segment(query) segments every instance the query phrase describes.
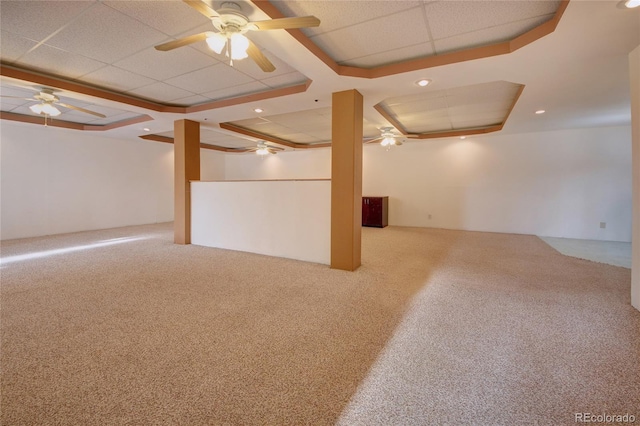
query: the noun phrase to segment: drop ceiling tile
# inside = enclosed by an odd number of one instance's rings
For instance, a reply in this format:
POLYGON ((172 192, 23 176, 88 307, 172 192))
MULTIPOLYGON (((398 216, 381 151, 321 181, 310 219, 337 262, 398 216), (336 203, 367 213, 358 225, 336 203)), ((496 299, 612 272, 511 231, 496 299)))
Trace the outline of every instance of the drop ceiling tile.
POLYGON ((212 99, 217 100, 231 98, 246 95, 251 93, 255 93, 267 90, 270 88, 259 82, 251 82, 244 84, 204 93, 202 95, 212 99))
POLYGON ((247 119, 235 122, 237 124, 243 127, 247 127, 247 128, 259 125, 265 124, 271 122, 267 119, 262 117, 257 117, 255 118, 247 119))
POLYGON ((448 118, 441 118, 432 118, 426 119, 419 123, 414 126, 406 126, 407 130, 411 133, 424 133, 444 131, 453 130, 453 127, 451 123, 448 118))
POLYGON ((46 45, 41 45, 15 62, 15 64, 28 67, 47 74, 52 74, 72 79, 97 70, 106 64, 77 54, 46 45))
POLYGON ((113 66, 107 66, 81 77, 81 81, 115 91, 127 91, 154 83, 154 80, 138 74, 113 66))
MULTIPOLYGON (((239 61, 234 61, 234 68, 257 80, 262 80, 275 77, 279 77, 283 75, 289 74, 297 71, 265 49, 262 49, 262 53, 272 62, 276 69, 272 72, 267 73, 258 67, 256 63, 249 58, 239 61)), ((220 58, 226 64, 226 58, 220 58)))
POLYGON ((211 66, 212 62, 210 58, 194 49, 184 48, 185 47, 165 52, 159 51, 151 47, 114 63, 115 66, 157 80, 161 81, 211 66))
POLYGON ((461 130, 465 129, 480 128, 488 127, 500 124, 502 120, 497 120, 491 121, 484 118, 477 118, 479 119, 465 120, 460 120, 455 121, 455 129, 459 129, 461 130))
POLYGON ((431 42, 425 42, 384 52, 352 59, 340 63, 343 65, 347 65, 368 68, 385 65, 412 59, 433 55, 434 51, 431 42))
POLYGON ((205 24, 211 25, 211 21, 183 2, 173 1, 103 1, 104 4, 168 35, 176 35, 191 30, 195 27, 205 24))
POLYGON ((128 93, 140 96, 145 98, 164 103, 171 102, 176 99, 184 98, 193 95, 193 93, 171 85, 161 82, 157 82, 150 85, 128 91, 128 93))
POLYGON ((15 96, 19 97, 28 98, 32 97, 37 91, 37 89, 34 89, 22 87, 18 87, 3 83, 0 87, 0 94, 3 96, 15 96))
POLYGON ((286 139, 292 141, 299 143, 316 143, 325 141, 326 139, 319 138, 309 134, 305 133, 292 132, 286 135, 286 139))
POLYGON ((213 99, 199 95, 192 95, 194 96, 190 96, 183 98, 175 99, 171 102, 174 104, 184 106, 190 106, 199 104, 207 102, 209 102, 213 99))
MULTIPOLYGON (((106 115, 106 119, 110 120, 118 117, 124 115, 131 116, 135 116, 139 115, 139 114, 124 110, 120 109, 116 109, 94 104, 92 105, 87 105, 86 109, 106 115)), ((73 100, 68 103, 78 106, 80 106, 80 102, 73 100)))
POLYGON ((431 3, 425 6, 428 22, 434 39, 436 40, 479 30, 530 19, 539 16, 553 14, 557 9, 560 1, 483 1, 448 1, 431 3))
POLYGON ((14 61, 21 57, 37 44, 36 42, 6 31, 2 30, 0 34, 0 57, 4 63, 5 62, 9 63, 14 61))
POLYGON ((260 80, 260 82, 271 88, 276 88, 287 87, 305 83, 307 80, 305 76, 300 73, 296 72, 291 73, 282 75, 274 77, 267 78, 260 80))
POLYGON ((91 123, 98 125, 105 125, 113 123, 116 123, 130 119, 132 119, 140 116, 141 115, 136 113, 130 112, 123 112, 123 113, 111 116, 103 119, 99 118, 91 123))
POLYGON ((430 40, 421 9, 419 13, 409 10, 386 17, 376 19, 313 37, 312 40, 335 60, 341 62, 356 58, 377 54, 412 45, 420 44, 430 40), (408 33, 405 28, 413 28, 408 33))
POLYGON ((0 110, 5 111, 11 111, 17 108, 28 104, 24 100, 12 99, 3 98, 1 99, 0 100, 0 110))
POLYGON ((442 39, 435 40, 434 43, 437 53, 440 54, 486 45, 507 41, 547 21, 553 15, 548 15, 541 17, 537 17, 525 20, 520 22, 502 25, 486 29, 479 30, 442 39))
POLYGON ((440 97, 441 98, 436 98, 417 100, 410 102, 399 104, 397 104, 390 108, 387 109, 401 118, 404 114, 410 113, 416 111, 421 111, 446 109, 448 105, 446 98, 440 97))
POLYGON ((203 94, 209 97, 208 93, 230 87, 252 82, 253 79, 232 67, 224 64, 219 64, 189 73, 167 80, 168 83, 196 94, 203 94))
POLYGON ((159 43, 167 39, 166 35, 138 21, 102 4, 98 3, 46 42, 49 45, 111 64, 145 48, 159 43))
MULTIPOLYGON (((378 18, 390 16, 394 14, 408 9, 421 8, 421 2, 417 1, 405 1, 401 0, 389 1, 301 1, 277 1, 272 3, 286 16, 299 16, 314 15, 322 21, 319 27, 302 29, 308 36, 312 36, 352 26, 354 24, 365 22, 378 18)), ((414 13, 423 13, 420 9, 414 13)))
POLYGON ((97 3, 86 1, 10 1, 2 0, 0 3, 0 27, 4 30, 21 36, 30 39, 40 41, 76 18, 85 10, 95 5, 97 3))

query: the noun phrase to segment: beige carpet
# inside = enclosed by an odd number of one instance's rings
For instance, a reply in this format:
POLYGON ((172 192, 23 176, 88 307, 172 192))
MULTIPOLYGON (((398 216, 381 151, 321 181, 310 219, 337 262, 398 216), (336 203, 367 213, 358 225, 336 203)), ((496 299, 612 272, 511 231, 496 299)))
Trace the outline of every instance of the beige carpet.
POLYGON ((574 424, 574 412, 633 413, 640 419, 640 314, 629 306, 630 271, 626 269, 563 256, 535 237, 512 235, 395 227, 363 230, 363 266, 354 273, 332 270, 322 265, 210 248, 172 245, 170 224, 163 224, 3 242, 0 309, 2 380, 1 419, 3 425, 58 424, 213 424, 217 425, 362 424, 574 424), (27 260, 18 256, 38 252, 42 257, 27 260), (76 251, 51 252, 66 247, 76 251))

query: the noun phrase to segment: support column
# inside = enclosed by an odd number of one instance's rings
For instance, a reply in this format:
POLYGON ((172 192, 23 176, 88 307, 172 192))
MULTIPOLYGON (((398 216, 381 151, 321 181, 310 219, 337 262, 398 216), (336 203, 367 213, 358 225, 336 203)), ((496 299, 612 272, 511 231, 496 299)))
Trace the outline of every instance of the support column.
POLYGON ((632 129, 632 197, 633 211, 632 252, 632 272, 631 295, 631 303, 636 309, 640 310, 640 45, 629 55, 631 103, 632 129))
POLYGON ((352 271, 356 270, 361 265, 361 231, 362 209, 362 161, 363 139, 363 97, 357 90, 349 90, 332 94, 332 159, 331 194, 331 268, 352 271))
POLYGON ((191 244, 191 208, 190 185, 190 180, 200 180, 200 127, 199 122, 185 119, 174 121, 174 240, 176 244, 191 244))

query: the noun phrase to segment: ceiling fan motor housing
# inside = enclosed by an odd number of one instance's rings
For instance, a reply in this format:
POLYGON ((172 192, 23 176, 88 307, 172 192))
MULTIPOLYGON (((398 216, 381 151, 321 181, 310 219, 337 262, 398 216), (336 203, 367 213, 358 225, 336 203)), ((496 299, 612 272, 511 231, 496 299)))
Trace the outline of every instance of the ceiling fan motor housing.
POLYGON ((246 15, 242 14, 240 6, 236 3, 230 2, 223 2, 218 12, 220 16, 212 19, 212 23, 217 30, 224 33, 244 33, 250 29, 248 25, 249 24, 249 20, 246 15))

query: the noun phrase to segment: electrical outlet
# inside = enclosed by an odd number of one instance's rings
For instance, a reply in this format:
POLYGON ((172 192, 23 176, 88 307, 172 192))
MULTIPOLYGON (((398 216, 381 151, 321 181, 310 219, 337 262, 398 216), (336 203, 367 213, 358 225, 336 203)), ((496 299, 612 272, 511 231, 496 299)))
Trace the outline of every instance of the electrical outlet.
POLYGON ((600 227, 601 229, 605 229, 606 227, 606 222, 600 222, 600 227))

